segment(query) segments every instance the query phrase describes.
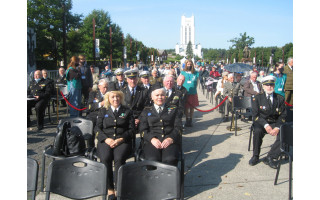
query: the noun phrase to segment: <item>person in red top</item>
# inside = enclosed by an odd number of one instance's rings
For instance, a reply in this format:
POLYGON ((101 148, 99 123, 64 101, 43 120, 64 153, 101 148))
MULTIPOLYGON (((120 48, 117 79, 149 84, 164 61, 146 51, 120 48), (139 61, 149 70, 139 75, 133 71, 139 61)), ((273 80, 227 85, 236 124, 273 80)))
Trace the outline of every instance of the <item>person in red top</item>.
POLYGON ((213 66, 212 68, 212 72, 211 70, 209 76, 213 78, 220 77, 221 76, 217 70, 216 72, 216 66, 213 66))

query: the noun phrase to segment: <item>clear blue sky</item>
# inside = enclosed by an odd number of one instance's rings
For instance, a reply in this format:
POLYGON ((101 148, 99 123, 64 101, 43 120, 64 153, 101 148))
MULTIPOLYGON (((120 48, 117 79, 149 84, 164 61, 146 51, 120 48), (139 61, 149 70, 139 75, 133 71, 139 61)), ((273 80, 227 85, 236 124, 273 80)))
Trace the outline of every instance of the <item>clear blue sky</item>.
POLYGON ((94 9, 101 9, 109 13, 112 21, 120 26, 125 35, 128 33, 138 40, 143 42, 147 46, 162 49, 172 49, 180 40, 180 33, 181 17, 183 14, 187 17, 195 16, 195 43, 201 43, 203 48, 228 48, 232 44, 227 41, 235 37, 239 37, 241 33, 247 32, 247 35, 255 38, 255 43, 252 47, 265 46, 282 46, 289 42, 293 42, 293 0, 186 0, 158 0, 160 1, 147 0, 73 0, 73 7, 72 12, 86 16, 94 9))

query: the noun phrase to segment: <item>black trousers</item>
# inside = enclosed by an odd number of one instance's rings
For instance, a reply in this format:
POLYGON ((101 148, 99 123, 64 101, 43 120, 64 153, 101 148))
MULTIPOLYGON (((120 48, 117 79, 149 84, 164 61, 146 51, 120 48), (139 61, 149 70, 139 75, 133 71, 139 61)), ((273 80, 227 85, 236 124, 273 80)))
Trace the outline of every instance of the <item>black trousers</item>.
POLYGON ((162 162, 163 163, 176 166, 178 162, 180 147, 179 145, 174 143, 174 144, 169 145, 167 148, 163 149, 158 149, 154 147, 151 143, 147 142, 145 142, 143 149, 144 155, 147 160, 162 162))
MULTIPOLYGON (((267 133, 265 129, 262 125, 259 124, 254 122, 253 124, 254 128, 253 135, 253 156, 259 156, 260 154, 261 147, 263 140, 263 138, 267 133)), ((269 152, 268 153, 267 157, 268 156, 272 158, 277 159, 280 154, 280 132, 276 137, 276 139, 269 152)), ((270 124, 270 125, 273 129, 275 126, 274 122, 273 124, 270 124)))
POLYGON ((131 147, 132 147, 131 143, 123 143, 116 147, 112 149, 110 146, 103 142, 103 143, 99 142, 97 146, 97 154, 100 159, 100 162, 106 165, 107 169, 107 185, 108 189, 115 189, 117 184, 117 179, 118 171, 121 165, 125 164, 126 160, 130 154, 131 152, 131 147), (114 162, 115 172, 114 170, 115 175, 114 176, 113 174, 112 161, 114 161, 114 162), (115 176, 115 180, 113 177, 115 176))
POLYGON ((44 119, 45 109, 48 103, 49 102, 45 99, 42 99, 38 101, 33 100, 31 101, 27 101, 27 112, 28 120, 30 119, 30 115, 32 115, 32 110, 31 112, 32 107, 35 107, 37 119, 37 126, 43 126, 44 122, 44 119))

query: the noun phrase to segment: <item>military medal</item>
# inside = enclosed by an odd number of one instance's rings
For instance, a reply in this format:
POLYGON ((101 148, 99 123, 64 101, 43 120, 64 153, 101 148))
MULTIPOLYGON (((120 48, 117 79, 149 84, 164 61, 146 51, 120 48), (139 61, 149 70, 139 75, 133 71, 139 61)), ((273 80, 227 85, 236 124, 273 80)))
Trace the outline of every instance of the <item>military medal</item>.
POLYGON ((148 116, 151 116, 151 113, 148 113, 148 116))

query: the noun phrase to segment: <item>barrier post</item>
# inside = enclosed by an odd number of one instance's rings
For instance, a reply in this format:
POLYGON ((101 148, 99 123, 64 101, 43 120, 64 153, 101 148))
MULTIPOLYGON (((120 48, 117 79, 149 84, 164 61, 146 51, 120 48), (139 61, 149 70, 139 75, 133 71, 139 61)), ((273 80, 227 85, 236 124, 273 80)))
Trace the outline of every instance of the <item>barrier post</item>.
POLYGON ((234 94, 233 89, 231 90, 232 102, 231 107, 232 111, 232 115, 231 126, 229 126, 228 125, 227 130, 232 131, 236 131, 234 130, 239 131, 241 130, 241 128, 237 127, 236 129, 235 126, 235 121, 234 123, 235 119, 234 121, 235 116, 233 115, 235 115, 234 110, 234 94))

